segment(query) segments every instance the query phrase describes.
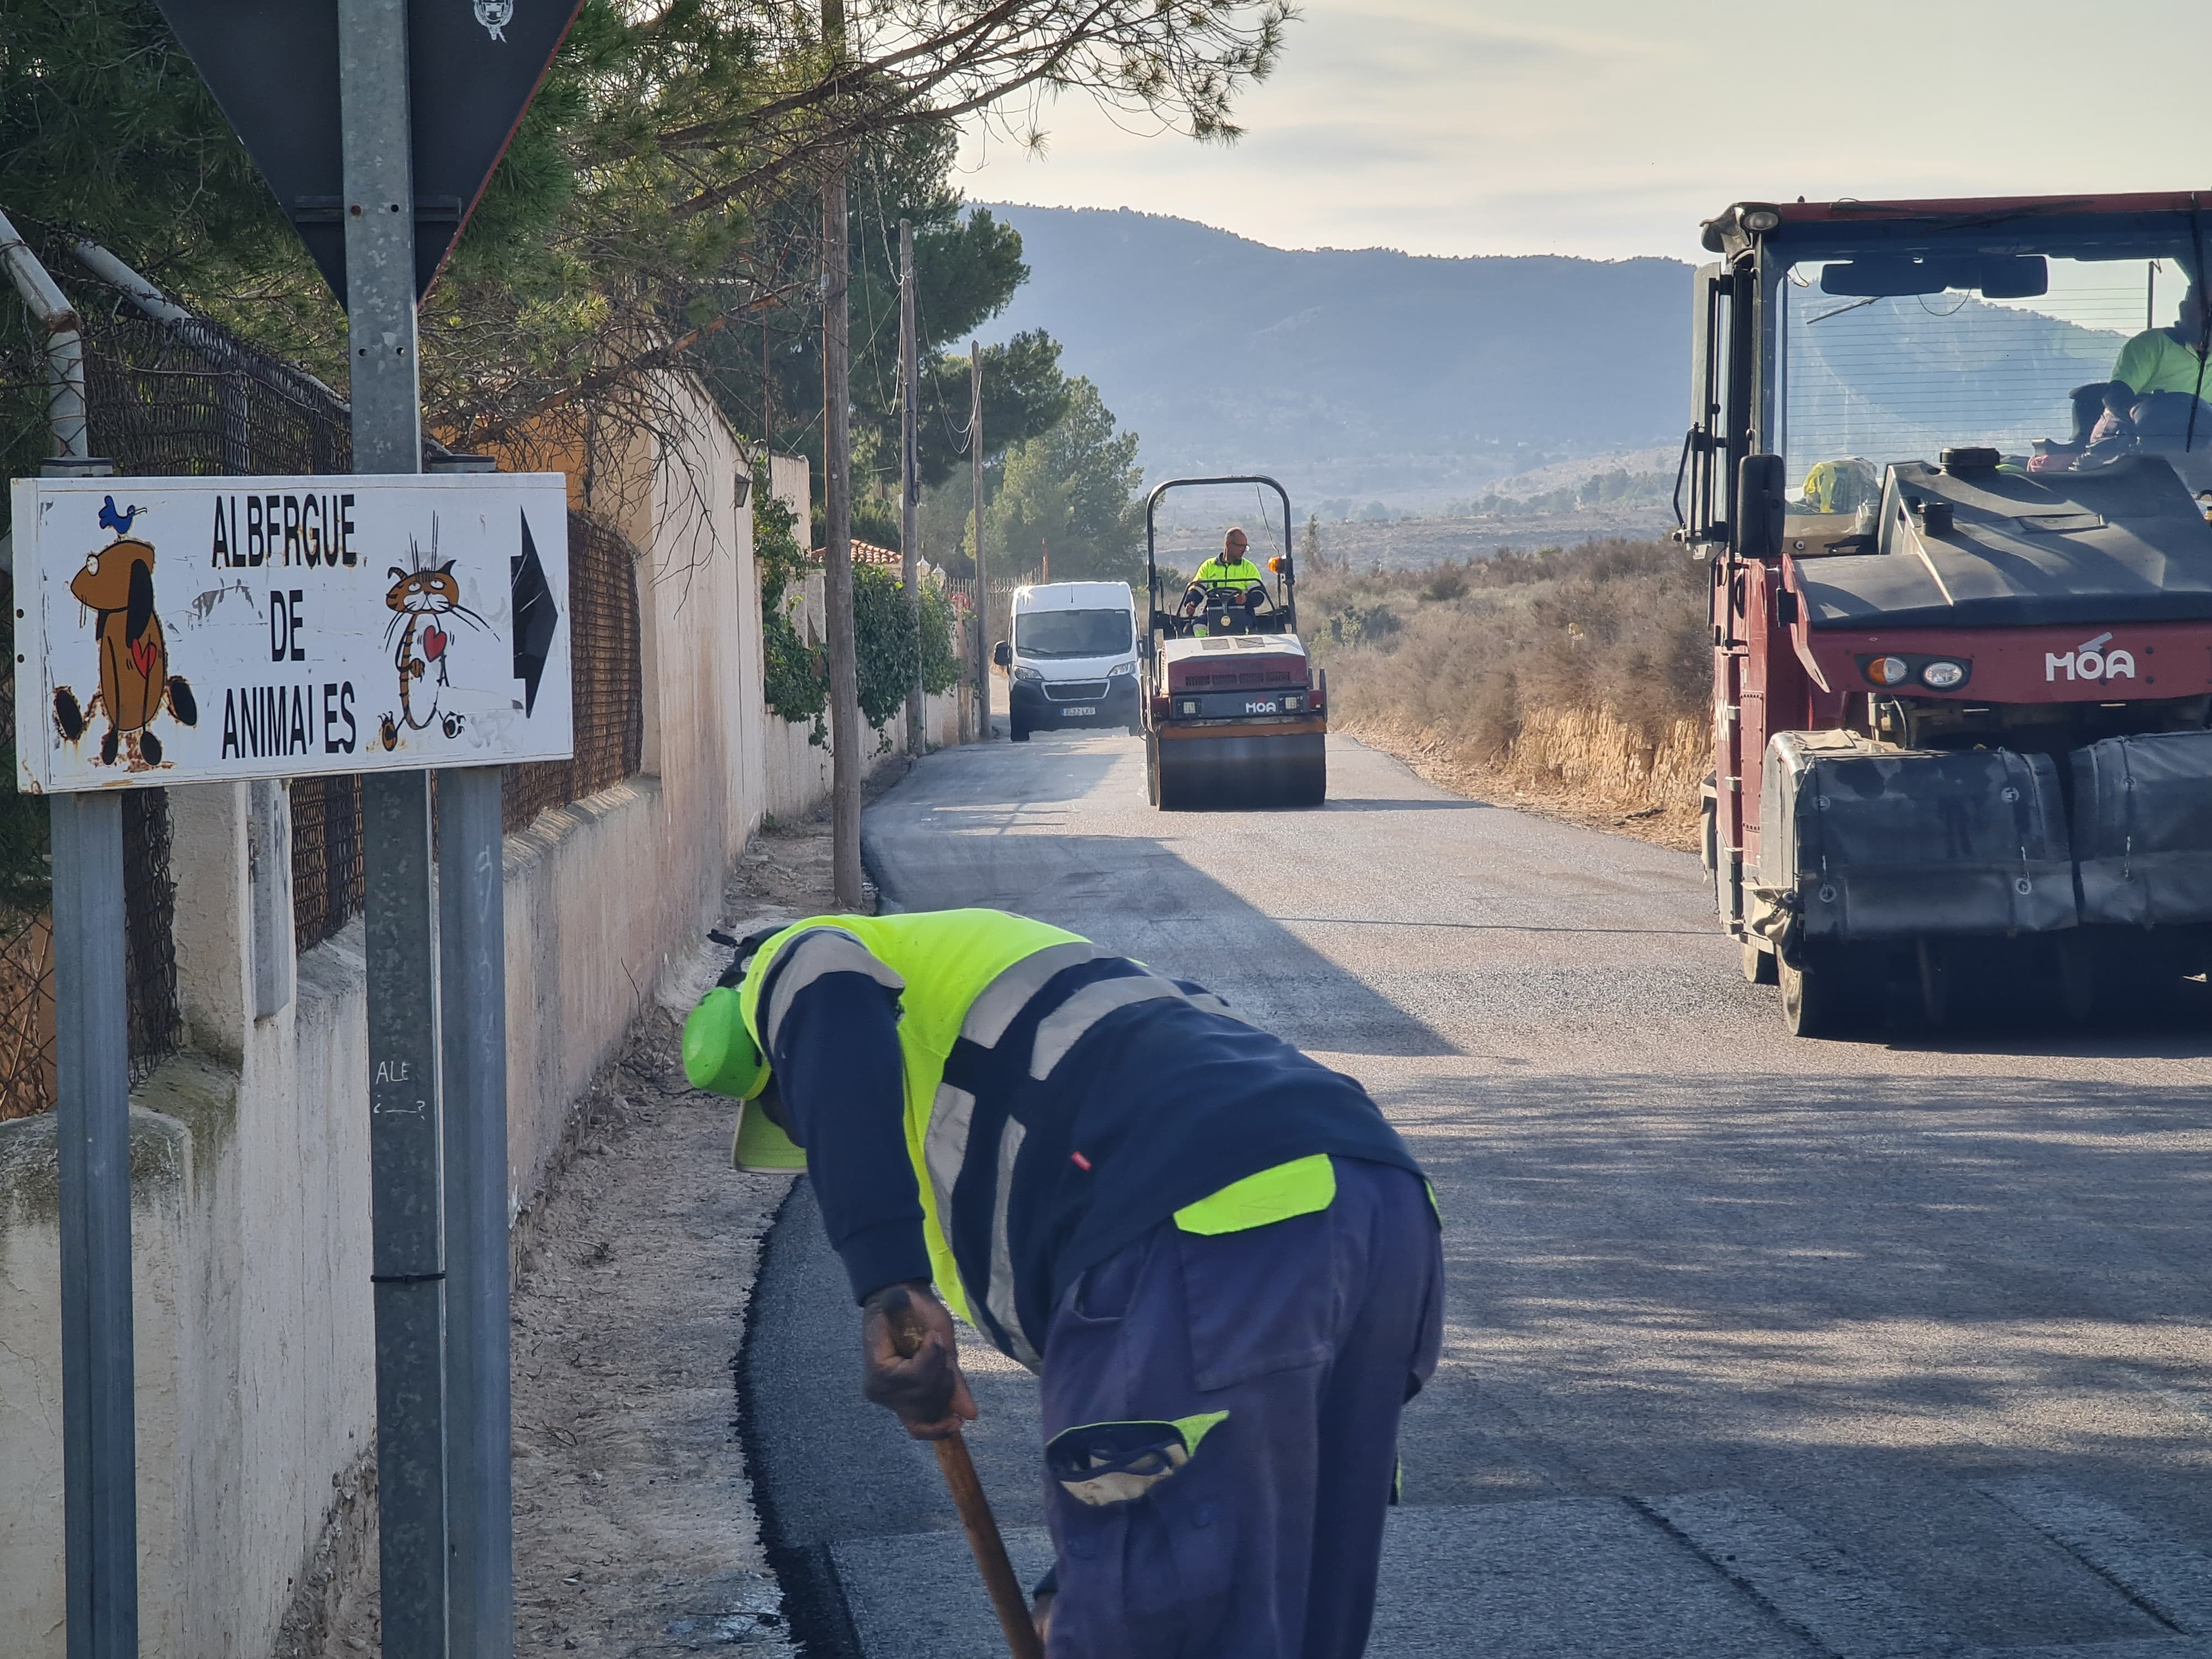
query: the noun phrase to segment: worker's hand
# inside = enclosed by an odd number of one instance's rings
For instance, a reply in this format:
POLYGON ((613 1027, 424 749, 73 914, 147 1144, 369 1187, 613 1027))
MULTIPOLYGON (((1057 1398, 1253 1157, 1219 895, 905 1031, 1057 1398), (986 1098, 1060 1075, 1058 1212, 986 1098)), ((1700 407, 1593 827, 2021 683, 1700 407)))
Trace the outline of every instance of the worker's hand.
POLYGON ((951 1316, 926 1281, 912 1281, 888 1285, 871 1295, 863 1307, 864 1398, 895 1411, 913 1438, 942 1440, 957 1432, 963 1421, 975 1421, 978 1413, 957 1358, 957 1340, 951 1316))

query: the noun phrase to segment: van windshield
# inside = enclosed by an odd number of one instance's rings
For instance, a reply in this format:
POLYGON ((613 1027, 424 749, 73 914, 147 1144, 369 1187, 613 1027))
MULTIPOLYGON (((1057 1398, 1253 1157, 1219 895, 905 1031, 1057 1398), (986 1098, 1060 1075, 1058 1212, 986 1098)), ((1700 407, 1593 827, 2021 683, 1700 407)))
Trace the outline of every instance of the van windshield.
POLYGON ((1121 655, 1133 650, 1133 635, 1131 614, 1123 609, 1046 610, 1018 614, 1015 626, 1015 648, 1021 656, 1042 659, 1066 659, 1121 655))

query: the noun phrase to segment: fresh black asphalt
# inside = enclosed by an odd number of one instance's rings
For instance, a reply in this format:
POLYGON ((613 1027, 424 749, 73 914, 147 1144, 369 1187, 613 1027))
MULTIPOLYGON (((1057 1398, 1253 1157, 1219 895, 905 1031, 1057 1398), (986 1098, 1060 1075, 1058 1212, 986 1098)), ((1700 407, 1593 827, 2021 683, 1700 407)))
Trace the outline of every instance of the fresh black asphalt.
MULTIPOLYGON (((1988 1651, 2054 1659, 2207 1659, 2212 1641, 2212 1206, 2207 1026, 2198 1003, 2087 1035, 2051 1030, 2033 988, 1992 988, 2008 1014, 1938 1037, 1897 1028, 1856 1043, 1795 1042, 1717 933, 1695 858, 1446 795, 1373 751, 1333 741, 1332 802, 1322 811, 1167 817, 1146 806, 1137 744, 1121 737, 1039 738, 934 755, 869 811, 868 864, 894 908, 996 904, 1065 925, 1220 991, 1243 1012, 1364 1079, 1432 1173, 1445 1216, 1452 1297, 1445 1364, 1407 1421, 1407 1509, 1395 1516, 1372 1654, 1877 1659, 1988 1651)), ((931 1455, 857 1396, 857 1319, 803 1183, 773 1231, 739 1368, 744 1431, 765 1528, 809 1653, 848 1659, 994 1654, 1000 1643, 931 1455)), ((976 1350, 975 1453, 1018 1560, 1042 1560, 1033 1383, 1015 1366, 976 1350)))

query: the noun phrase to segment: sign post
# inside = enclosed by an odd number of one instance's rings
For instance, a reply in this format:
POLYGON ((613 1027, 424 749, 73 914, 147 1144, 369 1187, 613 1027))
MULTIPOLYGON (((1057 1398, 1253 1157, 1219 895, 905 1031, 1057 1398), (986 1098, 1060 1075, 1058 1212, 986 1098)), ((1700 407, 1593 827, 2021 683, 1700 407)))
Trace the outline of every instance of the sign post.
MULTIPOLYGON (((398 684, 367 744, 339 729, 369 684, 328 673, 307 685, 233 686, 225 715, 250 714, 214 762, 234 776, 362 769, 383 1626, 387 1654, 507 1659, 513 1647, 501 763, 569 755, 569 690, 556 597, 566 596, 565 498, 498 518, 520 532, 499 591, 512 674, 495 694, 463 659, 487 643, 465 631, 492 625, 441 557, 439 517, 410 529, 405 565, 392 544, 385 675, 398 684), (303 765, 313 729, 349 757, 376 764, 303 765), (428 766, 451 767, 438 789, 435 884, 428 766)), ((217 0, 156 0, 349 314, 354 466, 388 484, 422 470, 416 308, 459 238, 584 0, 321 0, 277 7, 217 0)), ((311 574, 298 587, 235 587, 264 604, 272 646, 301 636, 301 602, 319 587, 311 574)), ((138 710, 120 754, 130 769, 206 763, 204 741, 166 761, 152 715, 138 710)), ((328 517, 329 492, 301 488, 320 538, 359 528, 328 517)), ((250 533, 271 501, 288 514, 290 494, 264 480, 245 527, 250 533)), ((480 544, 496 514, 469 526, 459 514, 445 532, 480 544)), ((209 621, 232 590, 210 588, 199 622, 209 621)))
MULTIPOLYGON (((125 948, 120 799, 104 796, 55 796, 51 805, 58 1097, 55 1116, 61 1226, 60 1285, 63 1325, 65 1615, 69 1659, 135 1659, 138 1646, 136 1516, 135 1363, 132 1297, 125 948)), ((54 469, 79 477, 93 469, 82 460, 54 469)))
POLYGON ((18 784, 53 796, 64 1213, 71 1630, 88 1632, 72 1659, 128 1659, 133 1638, 127 1121, 118 788, 338 772, 363 774, 372 1116, 370 1124, 386 1650, 395 1655, 494 1654, 511 1641, 507 1452, 505 1080, 498 767, 570 755, 572 701, 562 605, 567 590, 566 483, 558 474, 113 479, 76 471, 15 485, 18 784), (443 1215, 466 1232, 465 1356, 447 1359, 443 1215), (432 888, 428 768, 441 769, 441 883, 432 888), (472 1574, 448 1650, 448 1566, 472 1574), (471 1185, 441 1188, 441 1161, 451 1146, 471 1185), (451 1456, 455 1440, 476 1449, 472 1463, 451 1456), (434 968, 447 960, 444 1018, 434 968), (455 1115, 441 1124, 441 1081, 455 1115), (466 1410, 472 1439, 450 1432, 466 1410))
MULTIPOLYGON (((371 1085, 372 1273, 375 1325, 380 1575, 383 1652, 410 1659, 434 1659, 448 1652, 447 1410, 442 1098, 430 785, 426 770, 364 776, 362 792, 368 1042, 371 1085)), ((418 473, 421 446, 405 0, 337 0, 337 64, 354 468, 358 473, 418 473)))

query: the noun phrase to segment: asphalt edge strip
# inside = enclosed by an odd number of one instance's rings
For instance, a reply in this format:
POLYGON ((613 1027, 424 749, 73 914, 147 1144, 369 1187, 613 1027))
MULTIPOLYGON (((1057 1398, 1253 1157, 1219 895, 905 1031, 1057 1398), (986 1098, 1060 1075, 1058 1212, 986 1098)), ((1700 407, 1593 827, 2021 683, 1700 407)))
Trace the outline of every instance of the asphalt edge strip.
POLYGON ((778 1206, 762 1242, 760 1261, 741 1342, 732 1364, 738 1407, 738 1430, 764 1555, 781 1589, 788 1636, 806 1659, 866 1659, 829 1543, 795 1542, 786 1527, 774 1482, 766 1476, 769 1464, 760 1428, 763 1414, 757 1409, 763 1356, 762 1289, 784 1271, 794 1231, 787 1215, 799 1185, 795 1180, 778 1206))

